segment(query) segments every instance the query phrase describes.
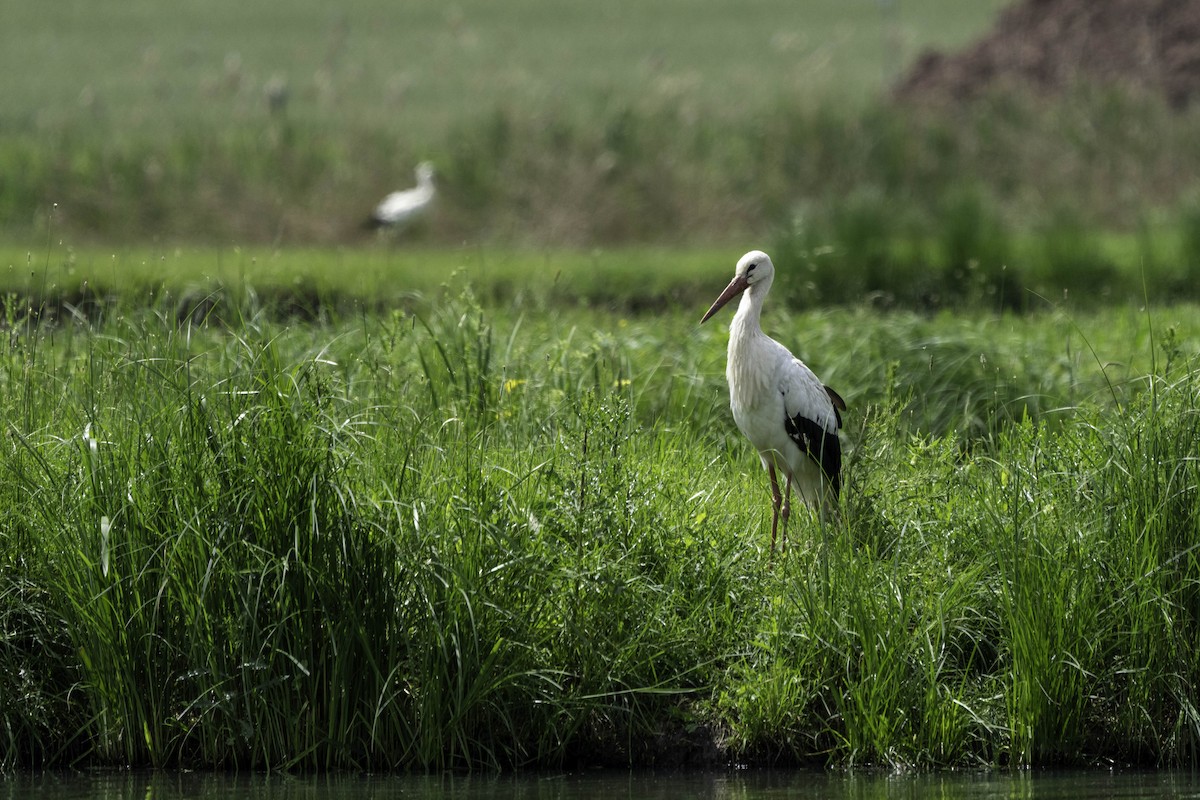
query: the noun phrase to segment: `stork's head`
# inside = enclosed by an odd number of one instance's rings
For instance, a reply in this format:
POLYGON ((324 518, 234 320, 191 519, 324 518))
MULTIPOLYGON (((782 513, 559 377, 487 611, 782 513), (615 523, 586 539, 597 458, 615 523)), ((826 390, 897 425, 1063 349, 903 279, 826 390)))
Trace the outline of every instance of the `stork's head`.
POLYGON ((432 182, 435 172, 433 164, 428 161, 423 161, 417 165, 415 172, 417 179, 420 184, 427 184, 432 182))
POLYGON ((769 256, 761 251, 755 250, 747 253, 738 261, 734 277, 701 319, 701 325, 715 314, 723 306, 746 290, 756 286, 768 287, 773 279, 774 268, 769 256))

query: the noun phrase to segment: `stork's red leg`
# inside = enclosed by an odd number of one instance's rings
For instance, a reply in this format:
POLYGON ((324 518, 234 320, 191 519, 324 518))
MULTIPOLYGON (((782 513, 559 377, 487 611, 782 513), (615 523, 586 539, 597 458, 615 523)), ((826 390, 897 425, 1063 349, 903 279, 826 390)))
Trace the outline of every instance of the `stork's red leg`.
POLYGON ((786 478, 784 496, 782 502, 782 513, 783 529, 781 546, 781 550, 786 547, 788 520, 790 516, 791 486, 792 477, 790 471, 786 478))
POLYGON ((771 551, 773 552, 775 547, 777 528, 780 515, 780 508, 782 499, 778 483, 774 466, 768 463, 768 470, 771 486, 773 510, 773 514, 771 534, 771 551))

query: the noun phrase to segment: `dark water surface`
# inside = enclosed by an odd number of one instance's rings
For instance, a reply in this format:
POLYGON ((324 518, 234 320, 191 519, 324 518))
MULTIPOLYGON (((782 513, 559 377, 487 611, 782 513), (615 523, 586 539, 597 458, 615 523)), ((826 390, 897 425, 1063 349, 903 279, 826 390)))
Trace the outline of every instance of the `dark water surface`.
POLYGON ((834 800, 957 798, 1200 798, 1200 773, 1171 771, 1129 772, 1089 771, 1051 772, 980 772, 915 775, 850 774, 794 771, 778 772, 747 771, 722 773, 553 773, 519 777, 399 776, 346 775, 303 777, 162 772, 54 774, 0 777, 0 800, 292 800, 373 800, 385 798, 476 800, 630 800, 705 799, 758 800, 768 798, 827 798, 834 800))

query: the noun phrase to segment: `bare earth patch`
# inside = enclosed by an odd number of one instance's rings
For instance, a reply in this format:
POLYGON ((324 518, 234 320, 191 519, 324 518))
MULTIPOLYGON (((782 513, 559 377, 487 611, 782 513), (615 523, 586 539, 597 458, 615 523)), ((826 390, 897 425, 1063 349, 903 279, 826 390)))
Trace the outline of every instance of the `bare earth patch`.
POLYGON ((1041 94, 1053 94, 1079 83, 1114 85, 1134 91, 1160 94, 1173 108, 1182 109, 1200 97, 1200 0, 1023 0, 1001 13, 992 31, 973 44, 953 54, 927 50, 895 88, 896 97, 906 101, 939 103, 966 100, 997 88, 1030 88, 1041 94))

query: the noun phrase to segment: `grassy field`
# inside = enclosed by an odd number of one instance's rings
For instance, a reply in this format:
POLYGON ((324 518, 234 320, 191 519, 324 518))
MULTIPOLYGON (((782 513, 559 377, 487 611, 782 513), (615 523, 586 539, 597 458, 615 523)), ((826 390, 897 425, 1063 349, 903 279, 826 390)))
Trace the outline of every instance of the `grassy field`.
POLYGON ((955 46, 986 30, 1000 2, 814 2, 800 5, 764 0, 747 6, 706 2, 609 5, 566 12, 546 2, 379 5, 363 1, 332 11, 314 4, 242 7, 225 3, 160 7, 138 1, 111 9, 64 3, 47 9, 17 3, 0 39, 0 74, 7 100, 0 117, 0 240, 21 245, 45 235, 75 243, 249 246, 358 246, 367 241, 358 225, 384 192, 409 184, 416 161, 430 157, 438 167, 441 193, 436 212, 408 237, 427 246, 606 247, 633 244, 712 246, 802 234, 836 241, 850 219, 884 210, 892 250, 944 233, 943 217, 978 218, 1003 239, 1082 230, 1176 236, 1194 225, 1200 157, 1194 111, 1176 113, 1152 97, 1128 97, 1092 87, 1051 103, 1023 96, 991 97, 964 109, 912 109, 887 101, 885 89, 925 45, 955 46), (266 90, 287 85, 287 107, 271 112, 266 90))
POLYGON ((197 304, 222 316, 253 294, 265 305, 287 307, 297 318, 315 318, 411 307, 419 298, 436 298, 447 284, 468 282, 486 304, 510 303, 537 310, 584 307, 636 314, 705 304, 728 277, 730 266, 749 247, 767 248, 783 272, 777 298, 796 310, 867 305, 880 309, 1043 311, 1061 304, 1071 308, 1092 308, 1113 303, 1175 303, 1200 299, 1200 213, 1180 231, 1157 230, 1099 235, 1065 225, 1019 238, 997 231, 969 198, 942 217, 943 228, 926 236, 895 230, 885 205, 865 201, 832 215, 825 223, 728 247, 672 247, 648 245, 588 249, 476 246, 393 246, 383 242, 367 247, 296 248, 183 246, 66 246, 53 239, 21 248, 0 246, 0 294, 14 293, 54 316, 75 308, 146 302, 164 294, 180 305, 197 304))
MULTIPOLYGON (((654 176, 662 151, 681 130, 706 140, 758 123, 773 106, 832 97, 859 107, 925 45, 952 45, 983 29, 1000 3, 904 2, 887 9, 866 0, 849 7, 826 0, 801 7, 774 0, 736 7, 715 2, 617 3, 595 8, 539 2, 406 3, 404 7, 368 0, 330 8, 321 4, 186 3, 167 9, 145 1, 123 4, 120 11, 75 3, 43 8, 11 3, 0 39, 0 80, 7 103, 0 111, 0 237, 18 241, 42 229, 101 241, 339 242, 361 239, 357 224, 382 194, 407 183, 417 159, 433 157, 440 169, 443 197, 439 214, 422 233, 440 244, 496 238, 577 244, 606 239, 671 238, 661 212, 635 225, 655 203, 676 205, 689 192, 727 189, 702 173, 654 176), (287 85, 287 111, 272 115, 266 97, 268 85, 287 85)), ((730 214, 729 202, 704 210, 686 202, 695 234, 730 214)), ((743 211, 721 226, 746 227, 743 211)))
POLYGON ((401 7, 379 0, 356 0, 333 7, 310 0, 294 3, 183 2, 167 9, 146 0, 134 0, 116 9, 77 3, 43 7, 9 3, 0 42, 0 73, 4 88, 3 128, 45 131, 94 125, 125 139, 146 132, 166 138, 197 124, 261 123, 269 112, 263 89, 272 78, 284 78, 291 91, 287 112, 299 122, 331 129, 350 123, 384 131, 402 148, 433 147, 457 124, 499 107, 524 117, 549 107, 582 109, 594 104, 635 102, 654 109, 666 102, 685 102, 698 114, 730 116, 756 112, 785 93, 863 100, 894 79, 924 46, 955 46, 984 31, 1002 1, 907 0, 895 2, 817 0, 799 5, 778 0, 761 0, 736 6, 707 0, 669 0, 650 5, 623 0, 598 6, 518 0, 500 5, 484 0, 444 3, 416 0, 401 7))
POLYGON ((1200 739, 1195 692, 1200 556, 1196 549, 1197 341, 1200 313, 1194 306, 934 316, 853 308, 795 313, 775 303, 766 322, 849 400, 843 521, 826 529, 798 514, 785 553, 765 552, 769 507, 765 479, 729 417, 723 383, 724 327, 695 324, 703 305, 636 316, 560 305, 482 304, 466 279, 452 277, 433 302, 304 322, 248 293, 232 304, 233 328, 183 315, 168 292, 53 324, 28 319, 28 303, 10 294, 0 360, 3 405, 0 692, 3 766, 83 764, 432 769, 595 763, 675 764, 700 760, 907 767, 1081 763, 1193 763, 1200 739))
POLYGON ((880 94, 922 45, 956 45, 984 29, 1000 2, 614 3, 575 8, 536 2, 290 4, 134 3, 7 4, 0 49, 0 589, 0 769, 93 765, 434 770, 568 765, 793 764, 906 767, 1196 763, 1200 747, 1200 553, 1196 545, 1200 494, 1200 206, 1196 114, 1085 86, 1060 102, 994 95, 969 108, 913 113, 880 94), (731 422, 724 383, 725 325, 696 323, 749 247, 768 248, 782 272, 764 323, 847 399, 845 502, 836 524, 796 516, 786 552, 766 553, 769 494, 755 458, 731 422), (364 239, 356 223, 425 156, 439 166, 440 205, 423 225, 397 241, 364 239), (269 107, 269 87, 287 87, 287 107, 269 107))

